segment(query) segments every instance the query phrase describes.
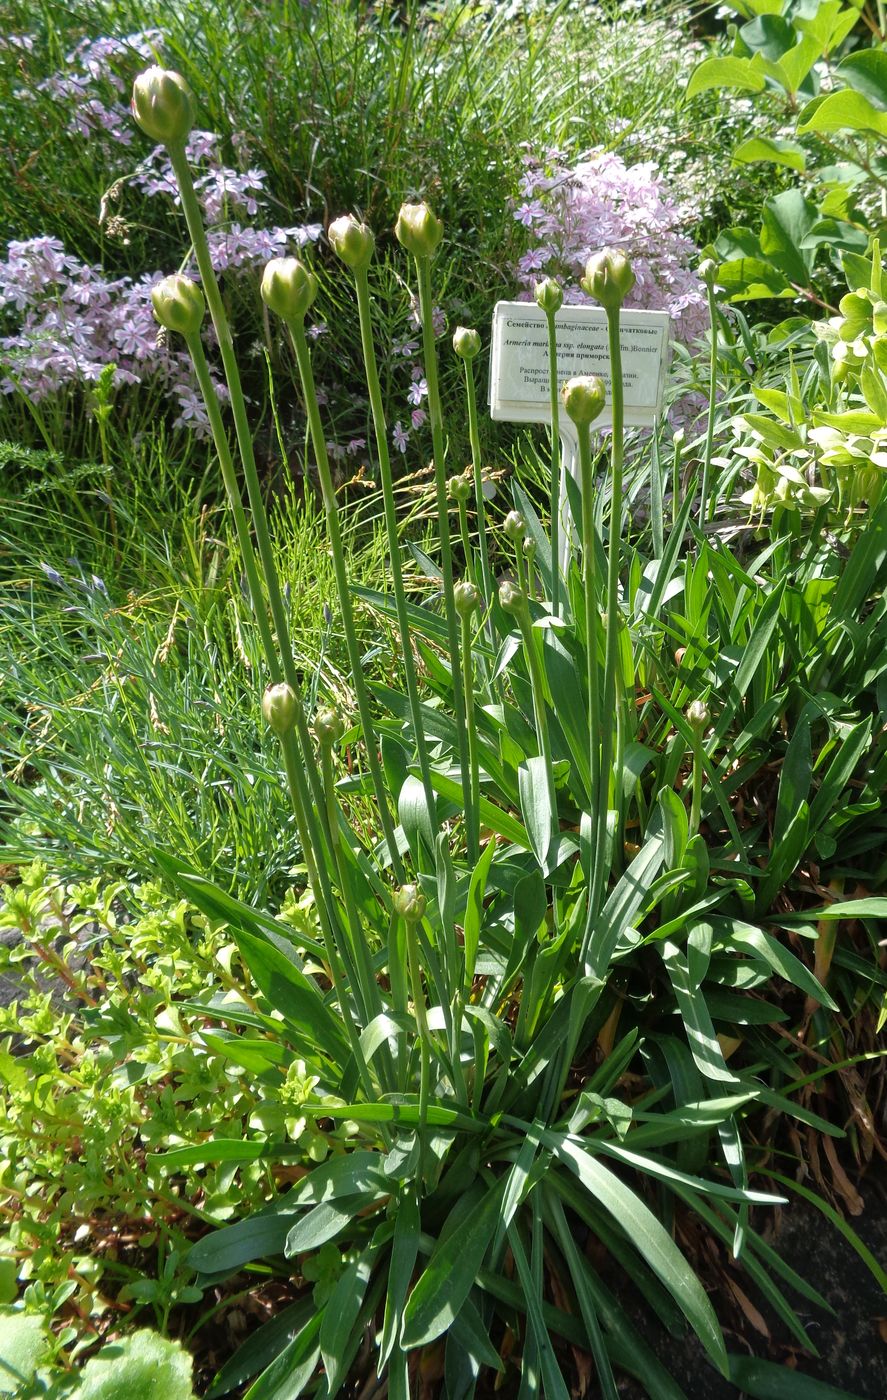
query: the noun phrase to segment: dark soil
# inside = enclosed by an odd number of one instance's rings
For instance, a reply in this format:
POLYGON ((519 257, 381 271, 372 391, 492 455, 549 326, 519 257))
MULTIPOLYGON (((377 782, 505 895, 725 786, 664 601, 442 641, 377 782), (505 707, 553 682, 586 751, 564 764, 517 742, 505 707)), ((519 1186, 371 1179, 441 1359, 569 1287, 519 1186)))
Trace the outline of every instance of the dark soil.
MULTIPOLYGON (((816 1208, 801 1201, 774 1211, 771 1230, 759 1216, 756 1226, 783 1259, 822 1293, 834 1309, 834 1316, 820 1311, 803 1298, 786 1293, 820 1354, 818 1358, 805 1353, 751 1286, 736 1275, 770 1332, 769 1339, 756 1330, 736 1308, 731 1319, 719 1298, 713 1300, 724 1328, 728 1352, 767 1359, 829 1384, 863 1400, 884 1400, 887 1395, 887 1298, 865 1264, 837 1230, 816 1208)), ((693 1335, 675 1339, 638 1310, 634 1321, 691 1400, 737 1400, 743 1393, 713 1370, 693 1335)), ((887 1173, 881 1168, 858 1183, 865 1202, 865 1213, 848 1221, 882 1267, 887 1267, 887 1173)), ((646 1400, 645 1392, 632 1380, 619 1387, 626 1400, 646 1400)))

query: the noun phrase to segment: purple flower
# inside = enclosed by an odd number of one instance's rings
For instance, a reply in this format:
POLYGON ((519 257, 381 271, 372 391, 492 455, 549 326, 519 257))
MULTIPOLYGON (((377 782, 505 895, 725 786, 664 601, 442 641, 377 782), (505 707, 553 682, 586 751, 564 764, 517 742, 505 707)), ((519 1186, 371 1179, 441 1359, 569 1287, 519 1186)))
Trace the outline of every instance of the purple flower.
POLYGON ((422 427, 426 421, 427 417, 426 411, 421 408, 416 408, 411 411, 411 421, 413 429, 418 429, 422 427))
POLYGON ((347 453, 352 456, 356 455, 362 450, 366 448, 366 439, 361 437, 357 437, 350 440, 347 446, 347 453))
POLYGON ((545 217, 546 210, 538 200, 532 200, 521 205, 514 211, 514 218, 528 228, 532 228, 534 224, 545 217))
POLYGON ((401 453, 406 453, 409 436, 409 432, 403 428, 402 424, 398 420, 395 424, 392 434, 392 441, 395 449, 401 453))
POLYGON ((427 380, 423 377, 414 380, 411 384, 408 390, 407 395, 408 402, 415 406, 421 405, 423 398, 427 396, 428 392, 427 380))

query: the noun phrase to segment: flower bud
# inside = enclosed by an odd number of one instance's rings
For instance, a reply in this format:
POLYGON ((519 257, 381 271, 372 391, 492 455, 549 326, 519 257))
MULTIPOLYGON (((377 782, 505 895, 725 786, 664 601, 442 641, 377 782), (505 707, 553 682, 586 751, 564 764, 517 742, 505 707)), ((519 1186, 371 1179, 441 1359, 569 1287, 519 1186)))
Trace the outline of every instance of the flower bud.
POLYGON ((133 85, 131 104, 132 115, 140 127, 152 140, 168 147, 184 145, 193 125, 193 113, 190 89, 181 74, 153 65, 137 77, 133 85))
POLYGON ((599 376, 575 376, 564 384, 561 391, 561 398, 566 412, 571 421, 578 426, 587 426, 597 418, 604 408, 606 395, 604 383, 599 376))
POLYGON ((261 296, 270 309, 286 321, 303 320, 317 293, 317 279, 299 259, 292 257, 271 259, 265 267, 261 284, 261 296))
POLYGON ((393 898, 394 911, 409 923, 418 923, 423 918, 427 903, 425 895, 417 884, 405 884, 396 891, 393 898))
POLYGON ((545 278, 535 284, 534 293, 535 300, 539 307, 548 314, 555 314, 563 304, 563 291, 559 283, 551 278, 545 278))
POLYGON ((506 536, 511 541, 516 543, 522 539, 526 531, 526 522, 521 514, 517 510, 512 510, 507 514, 503 523, 503 529, 506 536))
POLYGON ((635 278, 629 260, 620 249, 605 249, 589 257, 586 264, 585 275, 581 280, 582 288, 608 309, 619 308, 635 284, 635 278))
POLYGON ((262 712, 266 723, 279 738, 290 732, 295 722, 298 701, 294 691, 288 683, 283 682, 267 686, 262 702, 262 712))
POLYGON ((514 615, 519 614, 527 605, 526 595, 516 586, 510 582, 506 581, 500 585, 498 597, 500 606, 504 612, 514 615))
POLYGON ((328 238, 336 254, 344 264, 354 271, 364 270, 368 267, 373 255, 375 244, 374 236, 369 226, 350 215, 344 215, 329 225, 328 238))
POLYGON ((697 274, 702 282, 708 287, 713 287, 717 281, 718 265, 714 259, 706 258, 701 261, 697 270, 697 274))
POLYGON ((480 334, 476 330, 459 326, 453 336, 453 347, 457 356, 464 360, 473 360, 479 353, 481 346, 480 334))
POLYGON ((455 585, 454 590, 454 605, 457 612, 461 617, 467 617, 481 606, 481 597, 475 585, 466 579, 455 585))
POLYGON ((151 297, 155 318, 164 329, 186 336, 199 332, 205 313, 205 301, 201 289, 193 280, 181 274, 175 274, 165 278, 153 287, 151 297))
POLYGON ((471 485, 467 478, 463 475, 454 475, 448 479, 448 491, 453 500, 459 503, 467 503, 471 494, 471 485))
POLYGON ((536 555, 537 547, 535 539, 532 536, 528 535, 524 537, 522 546, 524 555, 529 565, 532 565, 536 555))
POLYGON ((396 237, 404 248, 415 257, 430 257, 434 255, 441 241, 443 234, 443 225, 425 202, 417 204, 405 203, 401 206, 395 228, 396 237))
POLYGON ((332 747, 342 738, 346 728, 345 722, 339 710, 333 706, 327 706, 318 710, 315 716, 313 725, 315 736, 322 747, 332 747))
POLYGON ((698 699, 691 702, 686 711, 686 718, 695 732, 699 735, 706 729, 710 721, 710 712, 706 704, 698 699))

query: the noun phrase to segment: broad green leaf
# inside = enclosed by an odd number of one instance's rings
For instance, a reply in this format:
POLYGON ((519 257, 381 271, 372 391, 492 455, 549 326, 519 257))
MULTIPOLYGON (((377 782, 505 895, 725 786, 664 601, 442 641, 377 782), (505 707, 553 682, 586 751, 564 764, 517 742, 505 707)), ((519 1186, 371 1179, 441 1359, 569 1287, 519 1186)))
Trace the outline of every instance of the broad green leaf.
POLYGON ((717 1368, 725 1375, 727 1371, 726 1353, 720 1328, 706 1292, 671 1237, 650 1210, 629 1187, 582 1148, 561 1135, 548 1131, 542 1140, 570 1170, 575 1173, 595 1201, 612 1216, 627 1237, 644 1258, 682 1310, 717 1368))
POLYGON ((749 163, 764 162, 782 165, 800 172, 806 169, 806 152, 800 144, 791 140, 766 137, 753 137, 741 143, 735 148, 732 158, 735 163, 749 163))
POLYGON ((817 1380, 804 1373, 754 1357, 730 1354, 728 1358, 730 1380, 753 1400, 861 1400, 847 1391, 817 1380))
POLYGON ((494 1188, 489 1189, 457 1230, 452 1232, 433 1254, 410 1296, 405 1309, 402 1345, 408 1350, 429 1343, 442 1334, 458 1314, 461 1306, 473 1286, 494 1233, 499 1214, 505 1177, 494 1188))
POLYGON ((131 1333, 118 1341, 104 1345, 98 1355, 90 1359, 82 1369, 76 1394, 79 1400, 193 1400, 192 1371, 192 1357, 179 1343, 165 1339, 155 1332, 147 1329, 131 1333))
MULTIPOLYGON (((507 840, 525 849, 530 850, 530 843, 525 829, 511 816, 481 795, 479 803, 480 825, 502 836, 507 840)), ((462 807, 464 799, 461 781, 435 770, 431 770, 432 786, 438 793, 462 807)))
POLYGON ((887 136, 887 113, 874 106, 861 92, 845 89, 830 94, 805 108, 801 114, 798 126, 799 133, 810 132, 861 131, 873 133, 881 137, 887 136))
POLYGON ((707 1079, 734 1085, 740 1084, 736 1077, 727 1067, 703 994, 691 986, 687 959, 684 950, 667 939, 661 946, 661 955, 670 979, 681 1017, 685 1027, 689 1047, 699 1070, 707 1079))
POLYGON ((282 1160, 289 1157, 300 1161, 305 1153, 295 1142, 269 1142, 263 1139, 234 1139, 212 1138, 203 1143, 174 1148, 164 1152, 149 1154, 147 1161, 151 1166, 161 1166, 167 1171, 174 1171, 184 1166, 212 1163, 233 1162, 251 1162, 264 1159, 271 1160, 282 1160))
POLYGON ((297 1336, 317 1311, 312 1298, 308 1296, 285 1308, 249 1335, 236 1352, 217 1374, 204 1400, 219 1400, 266 1368, 297 1336))
POLYGON ((310 1209, 295 1222, 287 1236, 284 1251, 288 1258, 320 1249, 323 1244, 333 1239, 362 1211, 375 1202, 383 1198, 384 1192, 366 1192, 350 1196, 337 1197, 333 1200, 321 1203, 310 1209))
POLYGON ((319 1334, 320 1346, 326 1374, 324 1394, 332 1398, 337 1394, 347 1377, 347 1358, 357 1320, 372 1274, 377 1250, 369 1245, 361 1256, 347 1264, 336 1284, 325 1308, 319 1334))
POLYGON ((732 943, 748 949, 767 962, 775 972, 803 992, 831 1010, 838 1010, 833 1000, 805 965, 773 936, 752 925, 738 924, 734 922, 729 936, 732 943))
POLYGON ((846 901, 839 901, 817 909, 801 911, 787 916, 779 916, 777 921, 787 928, 803 922, 819 922, 825 920, 846 920, 864 918, 876 918, 887 919, 887 897, 872 897, 846 901))
POLYGON ((318 1335, 325 1313, 319 1308, 259 1377, 246 1393, 244 1400, 298 1400, 313 1376, 320 1354, 318 1335))
POLYGON ((718 271, 718 281, 728 294, 731 301, 747 300, 774 297, 786 297, 796 295, 793 288, 779 269, 765 260, 756 258, 743 258, 725 261, 721 264, 718 271))
POLYGON ((0 1308, 0 1395, 23 1395, 22 1387, 27 1386, 33 1381, 39 1366, 48 1356, 52 1348, 52 1339, 42 1318, 10 1307, 0 1308))
POLYGON ((737 89, 742 91, 759 92, 766 86, 760 62, 754 58, 725 56, 705 59, 694 69, 687 86, 686 95, 688 99, 710 89, 737 89))
POLYGON ((817 219, 817 209, 799 190, 789 189, 764 204, 760 241, 763 254, 794 284, 806 287, 813 258, 801 251, 801 244, 817 219))
POLYGON ((387 1283, 383 1327, 379 1345, 380 1351, 379 1366, 384 1365, 399 1340, 402 1324, 404 1308, 418 1253, 421 1219, 417 1195, 408 1187, 398 1200, 387 1283))
POLYGON ((490 839, 486 845, 473 871, 469 885, 463 929, 466 986, 470 986, 473 981, 482 925, 484 899, 486 894, 487 883, 495 852, 496 842, 490 839))
POLYGON ((556 811, 552 809, 546 760, 542 756, 525 759, 518 768, 518 776, 522 816, 536 858, 544 874, 549 874, 548 859, 557 829, 556 811))
POLYGON ((508 1229, 508 1237, 524 1299, 530 1333, 537 1353, 546 1400, 569 1400, 570 1394, 558 1365, 549 1333, 543 1318, 540 1293, 527 1258, 518 1230, 513 1226, 508 1229))
POLYGON ((881 111, 887 111, 887 52, 882 48, 860 48, 843 59, 837 70, 840 76, 848 86, 865 97, 870 104, 881 111))
POLYGON ((233 935, 247 968, 270 1005, 283 1016, 289 1034, 313 1052, 319 1050, 338 1065, 345 1064, 350 1054, 349 1043, 341 1021, 327 1006, 317 985, 312 979, 297 969, 278 949, 244 930, 234 930, 233 935))
POLYGON ((595 924, 590 928, 586 948, 583 953, 587 977, 605 979, 618 939, 631 927, 636 916, 647 900, 652 886, 661 868, 664 856, 664 838, 660 833, 650 836, 610 894, 595 924))

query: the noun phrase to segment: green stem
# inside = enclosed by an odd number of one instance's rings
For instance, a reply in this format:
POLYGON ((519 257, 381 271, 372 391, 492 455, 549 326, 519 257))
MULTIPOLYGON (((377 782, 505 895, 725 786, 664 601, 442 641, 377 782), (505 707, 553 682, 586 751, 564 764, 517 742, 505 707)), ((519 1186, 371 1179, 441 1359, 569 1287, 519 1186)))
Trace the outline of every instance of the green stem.
POLYGON ((701 816, 702 788, 703 776, 703 749, 702 732, 693 727, 693 763, 691 808, 689 820, 689 834, 691 838, 698 833, 701 816))
MULTIPOLYGON (((423 353, 433 450, 437 510, 439 524, 444 600, 453 683, 454 714, 457 730, 460 767, 464 773, 469 767, 461 669, 459 658, 459 630, 453 592, 454 584, 452 553, 449 528, 443 428, 438 376, 437 354, 433 330, 430 258, 416 257, 416 264, 423 343, 423 353)), ((474 828, 476 813, 466 813, 466 830, 469 848, 476 849, 477 836, 474 828)))
POLYGON ((699 510, 699 527, 703 530, 709 518, 708 497, 716 415, 717 365, 717 306, 714 285, 709 282, 707 291, 710 319, 710 354, 709 399, 699 510))
POLYGON ((594 487, 591 456, 590 428, 587 424, 577 426, 582 502, 582 557, 585 600, 585 624, 586 674, 589 709, 589 757, 591 782, 590 805, 593 819, 597 809, 600 784, 600 739, 601 735, 600 698, 598 687, 598 636, 599 624, 596 569, 596 533, 594 521, 594 487))
MULTIPOLYGON (((558 826, 556 793, 545 699, 545 685, 541 665, 536 646, 528 605, 524 602, 517 615, 530 677, 534 711, 540 754, 544 761, 549 802, 553 824, 558 826)), ((553 902, 556 916, 556 897, 553 902)))
POLYGON ((372 334, 372 316, 367 271, 358 268, 355 277, 364 365, 373 421, 382 488, 384 513, 404 675, 426 805, 433 823, 435 800, 414 660, 402 566, 399 534, 387 432, 387 426, 372 334))
POLYGON ((477 587, 477 579, 473 551, 471 546, 466 503, 460 499, 457 503, 460 533, 465 561, 466 573, 469 580, 477 587))
POLYGON ((427 1114, 430 1086, 430 1034, 427 1020, 424 989, 422 983, 416 925, 409 918, 405 924, 414 1012, 420 1044, 420 1078, 419 1111, 420 1122, 418 1130, 419 1150, 419 1180, 424 1180, 428 1149, 427 1138, 427 1114))
MULTIPOLYGON (((480 786, 479 781, 479 765, 473 684, 472 631, 470 613, 461 617, 462 668, 467 729, 469 762, 469 780, 467 786, 463 775, 463 798, 467 809, 479 815, 480 786)), ((472 867, 479 858, 479 846, 477 828, 473 822, 470 829, 472 843, 467 850, 472 867)))
POLYGON ((403 868, 398 851, 385 785, 377 750, 377 741, 363 671, 363 662, 357 637, 347 575, 338 509, 328 458, 307 340, 303 321, 294 319, 287 322, 293 341, 321 485, 328 527, 335 577, 355 695, 367 752, 367 760, 376 801, 395 879, 400 884, 403 880, 403 868))
POLYGON ((470 443, 472 456, 478 541, 485 606, 488 611, 488 630, 491 646, 496 642, 490 607, 495 598, 493 576, 490 564, 486 528, 486 521, 477 408, 473 361, 465 358, 464 367, 470 443))
MULTIPOLYGON (((283 678, 283 670, 266 610, 262 581, 231 451, 200 334, 185 337, 203 398, 229 504, 233 516, 241 557, 271 681, 278 684, 283 678)), ((295 735, 291 731, 280 740, 299 840, 324 930, 331 938, 335 923, 333 916, 334 905, 319 833, 305 777, 305 768, 295 735), (321 854, 321 860, 315 861, 315 851, 321 854)), ((294 687, 297 698, 297 723, 300 715, 307 735, 307 726, 298 689, 294 687)), ((337 972, 337 959, 333 957, 331 971, 335 979, 337 972)), ((345 1015, 347 1001, 340 1002, 345 1015)))
POLYGON ((560 570, 559 565, 560 543, 560 453, 559 412, 560 402, 558 380, 555 312, 546 312, 548 334, 551 423, 550 533, 551 543, 552 615, 560 616, 560 570))
POLYGON ((617 723, 615 764, 613 760, 613 742, 614 722, 617 712, 617 667, 619 659, 619 578, 623 508, 624 398, 621 355, 619 306, 607 308, 611 385, 612 428, 611 433, 611 503, 608 548, 607 593, 607 617, 603 698, 604 723, 601 739, 600 819, 597 834, 597 854, 596 864, 600 864, 598 891, 602 894, 606 888, 606 873, 603 869, 606 846, 607 815, 610 803, 611 777, 614 793, 621 780, 624 727, 617 723))
MULTIPOLYGON (((285 679, 296 694, 300 694, 299 680, 289 635, 287 616, 277 572, 267 515, 255 461, 253 441, 227 315, 214 271, 199 204, 183 146, 167 148, 180 191, 182 206, 200 274, 203 290, 215 329, 230 397, 237 441, 242 464, 258 551, 285 679)), ((313 801, 318 814, 324 813, 323 796, 303 709, 300 704, 297 708, 297 732, 313 801)), ((252 600, 257 614, 264 606, 261 592, 252 600)))

